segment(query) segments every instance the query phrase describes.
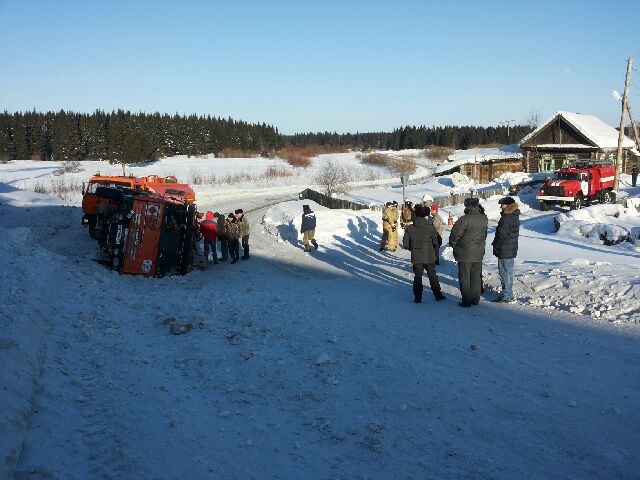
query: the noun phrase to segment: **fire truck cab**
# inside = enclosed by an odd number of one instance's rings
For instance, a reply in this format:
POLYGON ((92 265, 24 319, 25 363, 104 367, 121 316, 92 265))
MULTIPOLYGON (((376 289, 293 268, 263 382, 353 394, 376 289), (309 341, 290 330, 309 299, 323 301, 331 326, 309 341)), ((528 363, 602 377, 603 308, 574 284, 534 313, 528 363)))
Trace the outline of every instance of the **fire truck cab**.
POLYGON ((553 179, 547 180, 536 194, 542 210, 548 210, 551 204, 568 205, 572 210, 581 208, 585 204, 594 202, 607 203, 615 200, 615 193, 613 189, 615 174, 615 166, 611 164, 590 162, 583 161, 556 171, 553 179))

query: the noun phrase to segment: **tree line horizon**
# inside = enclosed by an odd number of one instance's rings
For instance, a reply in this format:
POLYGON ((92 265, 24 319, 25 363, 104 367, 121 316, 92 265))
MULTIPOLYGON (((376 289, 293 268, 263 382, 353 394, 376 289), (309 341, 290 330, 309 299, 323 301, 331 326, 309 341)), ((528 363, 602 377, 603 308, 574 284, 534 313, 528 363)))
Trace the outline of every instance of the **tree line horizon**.
POLYGON ((477 145, 514 143, 533 130, 532 125, 521 125, 490 127, 448 125, 444 126, 401 126, 390 132, 359 132, 355 133, 313 132, 284 135, 279 133, 277 127, 263 123, 254 123, 212 116, 147 113, 133 113, 119 109, 109 112, 98 110, 90 114, 63 110, 45 113, 33 111, 9 113, 5 110, 0 115, 0 160, 28 159, 62 161, 73 160, 103 160, 115 163, 139 163, 176 155, 220 155, 226 150, 250 153, 276 152, 286 145, 297 147, 313 146, 366 149, 370 148, 396 150, 436 146, 464 149, 477 145))

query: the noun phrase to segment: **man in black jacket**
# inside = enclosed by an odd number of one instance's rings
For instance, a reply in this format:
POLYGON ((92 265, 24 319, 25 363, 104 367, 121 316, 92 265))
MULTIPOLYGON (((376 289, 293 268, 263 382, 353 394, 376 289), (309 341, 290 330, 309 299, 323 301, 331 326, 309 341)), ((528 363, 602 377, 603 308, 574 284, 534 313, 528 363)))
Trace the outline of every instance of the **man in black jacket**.
POLYGON ((316 220, 315 213, 310 209, 309 205, 303 205, 303 212, 300 231, 303 235, 304 251, 309 253, 310 249, 309 244, 311 242, 316 250, 318 249, 318 245, 314 237, 315 236, 316 220))
POLYGON ((512 288, 514 268, 514 260, 517 255, 520 222, 519 217, 520 213, 518 205, 512 197, 508 196, 501 199, 499 202, 501 210, 501 217, 495 232, 495 237, 492 243, 493 247, 493 253, 498 259, 498 268, 501 281, 502 292, 495 302, 511 302, 513 298, 512 288))
POLYGON ((418 204, 415 208, 415 218, 414 223, 407 226, 403 239, 404 248, 411 251, 411 260, 414 273, 413 290, 415 303, 421 303, 423 290, 422 277, 424 271, 426 268, 431 288, 437 302, 446 299, 441 292, 441 288, 435 270, 435 264, 439 247, 438 239, 438 235, 435 229, 426 219, 430 212, 429 208, 418 204))
POLYGON ((464 204, 465 208, 464 215, 456 221, 450 233, 449 244, 453 249, 454 257, 458 263, 459 283, 462 299, 459 305, 463 307, 468 307, 479 304, 482 287, 482 262, 485 250, 488 220, 481 206, 477 197, 465 199, 464 204))

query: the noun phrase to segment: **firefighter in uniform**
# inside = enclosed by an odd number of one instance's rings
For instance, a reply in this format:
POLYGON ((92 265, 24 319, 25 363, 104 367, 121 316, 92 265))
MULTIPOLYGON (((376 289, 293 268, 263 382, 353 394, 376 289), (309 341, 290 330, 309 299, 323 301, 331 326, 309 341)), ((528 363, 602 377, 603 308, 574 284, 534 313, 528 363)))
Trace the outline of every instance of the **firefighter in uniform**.
POLYGON ((406 197, 404 205, 401 212, 401 218, 400 223, 403 230, 406 230, 407 226, 413 223, 415 215, 414 210, 414 204, 406 197))
POLYGON ((383 211, 383 235, 380 249, 382 250, 395 251, 398 245, 398 211, 396 202, 388 202, 386 207, 383 211))

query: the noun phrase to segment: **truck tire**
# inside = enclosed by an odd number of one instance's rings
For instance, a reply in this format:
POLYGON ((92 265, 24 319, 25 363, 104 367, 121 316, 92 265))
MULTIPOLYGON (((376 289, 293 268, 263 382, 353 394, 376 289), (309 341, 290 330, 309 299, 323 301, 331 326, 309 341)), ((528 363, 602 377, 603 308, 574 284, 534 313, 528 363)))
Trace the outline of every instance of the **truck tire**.
POLYGON ((575 198, 575 199, 572 203, 570 209, 573 210, 577 210, 581 208, 584 202, 582 193, 578 193, 575 198))
POLYGON ((612 201, 612 192, 608 190, 603 190, 601 194, 601 203, 611 203, 612 201))
POLYGON ((549 206, 545 201, 541 200, 540 199, 539 205, 540 203, 540 210, 543 211, 547 211, 549 210, 549 206))

